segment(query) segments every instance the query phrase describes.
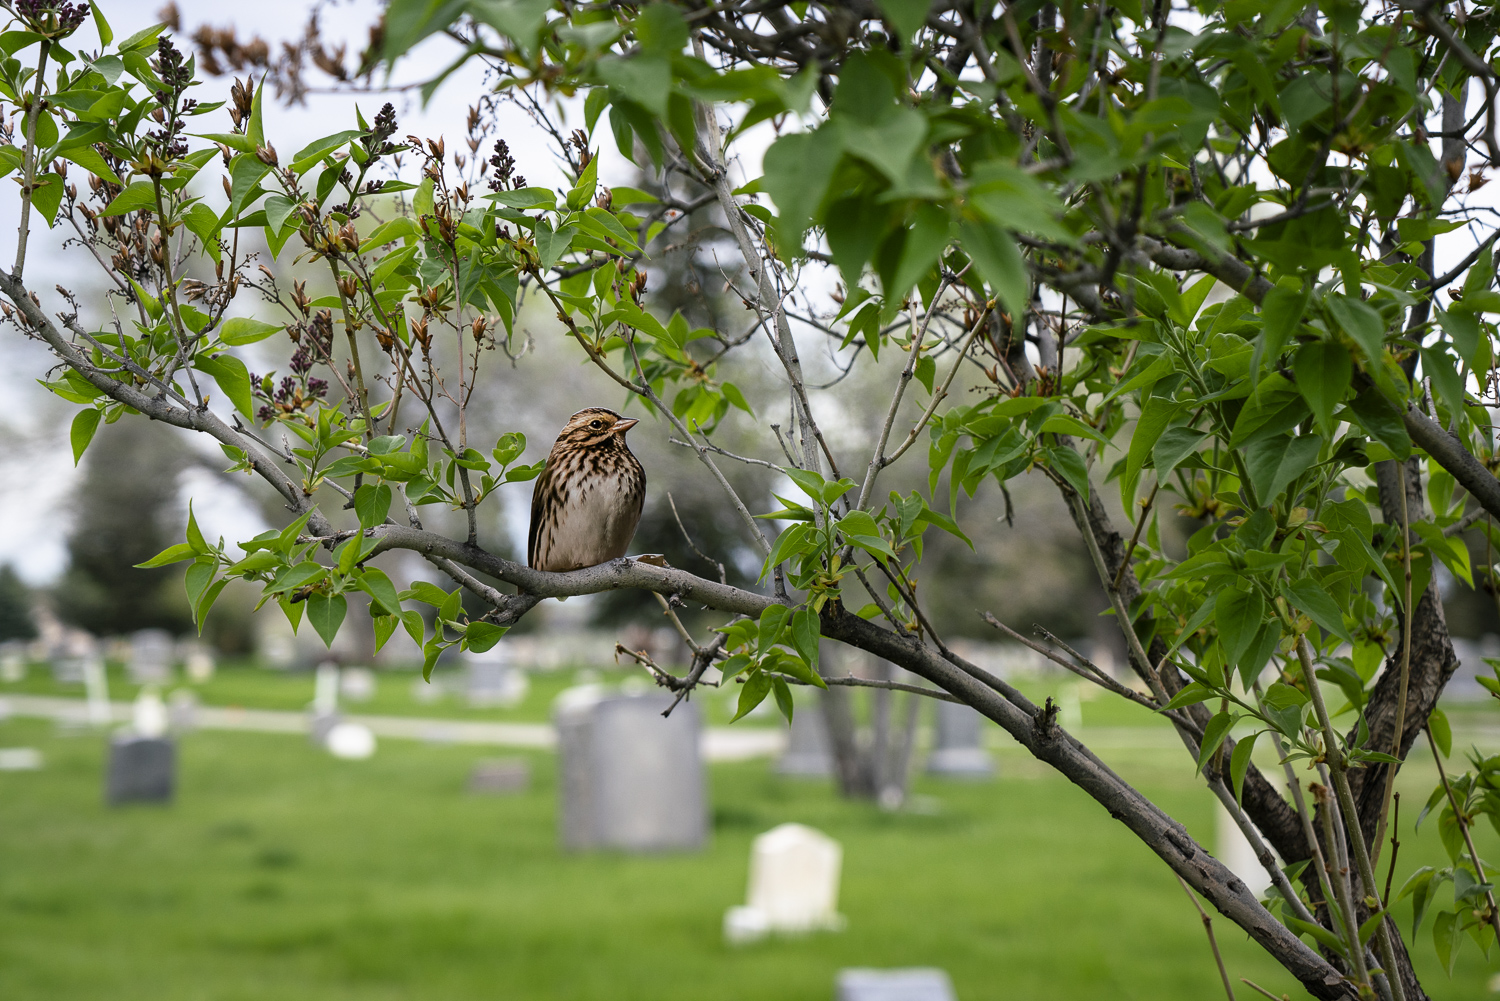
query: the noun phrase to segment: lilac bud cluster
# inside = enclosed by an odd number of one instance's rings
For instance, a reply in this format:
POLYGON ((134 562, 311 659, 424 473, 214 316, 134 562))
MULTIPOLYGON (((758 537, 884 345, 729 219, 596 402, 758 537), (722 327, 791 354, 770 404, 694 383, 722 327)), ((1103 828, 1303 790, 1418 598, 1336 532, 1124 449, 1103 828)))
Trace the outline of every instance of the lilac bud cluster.
MULTIPOLYGON (((331 310, 323 309, 313 314, 308 322, 288 325, 287 332, 297 346, 289 362, 290 375, 283 377, 279 385, 275 384, 271 375, 250 377, 255 394, 266 402, 257 413, 257 419, 265 423, 277 418, 302 415, 314 403, 325 398, 328 390, 328 381, 309 374, 317 363, 332 364, 333 323, 331 310)), ((301 288, 297 295, 300 305, 301 288)))
POLYGON ((383 156, 398 152, 402 147, 387 141, 396 133, 398 126, 395 112, 391 103, 386 103, 376 116, 371 129, 360 141, 366 152, 372 156, 383 156))
POLYGON ((489 182, 489 188, 494 191, 504 190, 508 188, 519 189, 527 186, 526 178, 514 174, 515 162, 504 140, 498 140, 495 145, 495 155, 490 158, 489 164, 494 170, 494 175, 489 182))
POLYGON ((77 4, 55 0, 16 0, 15 9, 28 23, 42 33, 55 38, 65 37, 77 29, 90 12, 90 6, 86 3, 77 4))

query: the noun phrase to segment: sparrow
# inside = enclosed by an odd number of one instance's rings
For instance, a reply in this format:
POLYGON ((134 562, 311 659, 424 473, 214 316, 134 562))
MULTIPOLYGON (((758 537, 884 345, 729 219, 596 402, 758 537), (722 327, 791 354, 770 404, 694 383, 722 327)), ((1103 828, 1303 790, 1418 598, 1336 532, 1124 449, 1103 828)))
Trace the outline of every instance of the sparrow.
POLYGON ((528 566, 541 571, 564 572, 589 567, 624 556, 639 523, 643 508, 646 479, 643 467, 628 448, 624 436, 639 420, 625 418, 606 408, 589 408, 573 414, 555 441, 545 467, 534 486, 528 545, 528 566))

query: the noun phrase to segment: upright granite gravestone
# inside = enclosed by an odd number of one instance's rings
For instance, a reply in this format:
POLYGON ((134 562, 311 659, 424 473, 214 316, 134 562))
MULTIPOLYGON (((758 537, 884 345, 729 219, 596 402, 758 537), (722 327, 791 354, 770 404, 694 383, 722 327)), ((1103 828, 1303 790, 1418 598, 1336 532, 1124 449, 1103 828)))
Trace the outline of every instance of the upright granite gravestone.
POLYGON ((836 983, 835 1001, 957 1001, 951 980, 946 971, 936 968, 876 969, 865 968, 847 968, 839 972, 836 983))
POLYGON ((807 777, 825 777, 833 774, 834 768, 827 722, 822 706, 814 699, 808 699, 804 708, 794 714, 789 730, 787 747, 775 766, 778 774, 807 777))
POLYGON ((509 658, 500 652, 507 649, 503 644, 481 654, 467 654, 463 657, 465 669, 465 698, 471 707, 514 707, 525 699, 529 686, 528 678, 524 672, 509 662, 509 658))
POLYGON ((666 719, 660 714, 672 701, 668 694, 607 695, 590 686, 559 697, 555 713, 559 752, 560 792, 560 839, 569 850, 614 849, 636 852, 697 849, 703 845, 708 829, 706 778, 700 751, 701 720, 696 704, 683 702, 666 719))
POLYGON ((175 744, 168 738, 139 736, 133 733, 121 733, 111 738, 105 795, 108 804, 115 805, 130 802, 170 802, 173 797, 175 782, 175 744))
POLYGON ((138 631, 130 636, 130 656, 128 664, 129 676, 135 684, 161 684, 170 681, 176 653, 175 643, 170 633, 159 629, 147 629, 138 631))
POLYGON ((175 743, 165 736, 168 723, 166 708, 155 688, 147 687, 138 695, 132 709, 132 723, 130 729, 111 738, 105 794, 107 803, 114 805, 129 802, 169 802, 173 797, 175 785, 175 743))
POLYGON ((980 779, 992 776, 995 770, 992 757, 982 744, 984 717, 971 706, 939 700, 935 702, 936 715, 935 742, 926 764, 929 773, 952 777, 980 779))

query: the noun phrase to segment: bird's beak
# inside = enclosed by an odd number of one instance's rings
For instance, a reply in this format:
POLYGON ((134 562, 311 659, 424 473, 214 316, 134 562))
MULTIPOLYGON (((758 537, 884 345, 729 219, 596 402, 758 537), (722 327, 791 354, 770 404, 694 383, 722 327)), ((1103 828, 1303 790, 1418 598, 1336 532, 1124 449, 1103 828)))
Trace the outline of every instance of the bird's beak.
POLYGON ((623 434, 639 423, 639 419, 623 419, 616 422, 613 428, 614 433, 619 434, 623 434))

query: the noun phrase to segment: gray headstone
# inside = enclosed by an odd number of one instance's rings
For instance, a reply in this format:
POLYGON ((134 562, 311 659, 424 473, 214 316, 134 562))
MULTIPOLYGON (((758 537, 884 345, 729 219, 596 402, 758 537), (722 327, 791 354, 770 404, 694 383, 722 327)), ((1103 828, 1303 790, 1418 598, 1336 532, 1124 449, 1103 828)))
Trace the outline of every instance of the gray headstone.
POLYGON ((984 748, 982 739, 984 718, 978 711, 968 705, 936 700, 936 721, 934 745, 927 762, 927 772, 954 777, 985 778, 994 775, 995 767, 989 751, 984 748))
POLYGON ((660 714, 671 702, 670 695, 654 693, 630 696, 607 696, 591 690, 578 690, 575 697, 561 697, 555 715, 559 743, 560 797, 560 837, 564 848, 575 850, 606 848, 637 852, 699 849, 708 831, 706 777, 700 753, 700 717, 696 704, 683 702, 666 719, 660 714))
POLYGON ((525 675, 517 668, 497 658, 465 658, 465 694, 467 702, 474 707, 509 707, 517 704, 524 699, 529 683, 525 675))
POLYGON ((892 969, 849 968, 839 971, 836 982, 835 1001, 957 1001, 950 977, 944 970, 936 968, 914 968, 892 969))
POLYGON ((135 684, 164 683, 170 681, 176 654, 176 645, 172 635, 164 630, 149 629, 138 631, 130 636, 130 655, 128 666, 130 678, 135 684))
POLYGON ((525 792, 530 786, 530 764, 525 758, 506 758, 502 759, 489 759, 478 761, 469 776, 468 791, 475 794, 503 794, 525 792))
POLYGON ((787 747, 776 765, 776 771, 782 775, 821 777, 833 775, 834 767, 826 718, 821 706, 815 701, 811 701, 794 714, 789 730, 787 747))
POLYGON ((153 738, 130 735, 117 735, 111 739, 105 792, 106 802, 111 805, 132 802, 170 802, 174 795, 176 762, 174 742, 167 738, 153 738))
POLYGON ((75 656, 58 656, 51 660, 50 665, 54 681, 59 684, 80 684, 85 682, 85 666, 86 658, 75 656))
POLYGON ((320 747, 325 745, 329 734, 332 729, 344 721, 343 715, 337 711, 329 712, 320 712, 314 711, 309 714, 309 738, 311 743, 320 747))

